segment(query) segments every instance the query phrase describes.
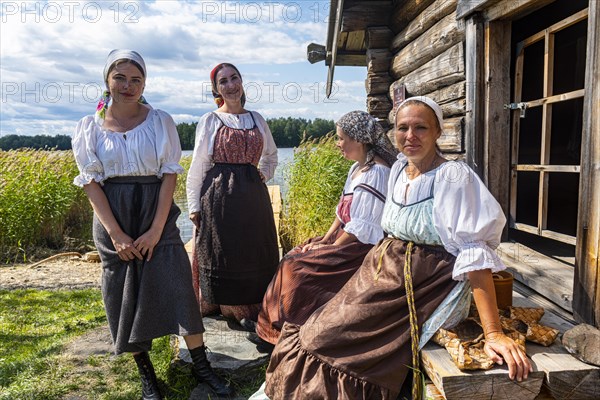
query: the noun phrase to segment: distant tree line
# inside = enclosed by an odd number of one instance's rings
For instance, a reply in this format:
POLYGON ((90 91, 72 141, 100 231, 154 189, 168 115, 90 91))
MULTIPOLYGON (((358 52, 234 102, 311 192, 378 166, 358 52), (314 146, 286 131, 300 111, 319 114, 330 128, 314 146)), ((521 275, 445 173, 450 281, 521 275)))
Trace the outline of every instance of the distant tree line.
POLYGON ((0 137, 0 150, 11 150, 21 148, 48 149, 65 150, 71 149, 71 137, 66 135, 58 135, 54 136, 44 135, 27 136, 23 135, 9 135, 0 137))
MULTIPOLYGON (((279 118, 266 119, 273 135, 277 147, 297 147, 305 135, 308 138, 318 138, 323 136, 335 129, 334 121, 317 118, 313 120, 309 120, 302 118, 281 117, 279 118)), ((22 135, 9 135, 0 137, 0 150, 11 150, 21 148, 47 149, 66 150, 71 149, 71 137, 66 135, 59 135, 55 136, 43 135, 28 136, 22 135)), ((184 123, 177 124, 177 129, 179 136, 181 145, 183 150, 193 150, 197 123, 184 123)))
MULTIPOLYGON (((303 118, 281 117, 266 120, 272 133, 277 147, 297 147, 300 143, 305 134, 307 138, 318 138, 323 136, 335 129, 334 121, 317 118, 314 120, 308 120, 303 118)), ((177 128, 181 144, 183 150, 192 150, 194 146, 195 134, 197 123, 181 123, 177 125, 177 128)))

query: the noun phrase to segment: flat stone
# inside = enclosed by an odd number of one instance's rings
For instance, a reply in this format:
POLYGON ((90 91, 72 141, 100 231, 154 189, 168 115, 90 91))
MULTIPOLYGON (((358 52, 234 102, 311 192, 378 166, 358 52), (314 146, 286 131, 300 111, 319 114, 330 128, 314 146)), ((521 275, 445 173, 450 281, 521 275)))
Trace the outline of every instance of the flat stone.
MULTIPOLYGON (((246 337, 247 332, 243 330, 236 324, 222 318, 212 317, 204 317, 203 322, 206 330, 204 334, 204 339, 205 345, 208 349, 207 353, 207 357, 213 368, 225 370, 229 372, 233 371, 245 366, 267 363, 269 358, 268 354, 262 353, 258 350, 256 345, 249 341, 246 337)), ((188 363, 192 363, 186 344, 182 337, 178 337, 176 342, 178 358, 183 361, 188 363)))
POLYGON ((562 339, 563 346, 567 349, 567 351, 580 360, 587 363, 600 367, 600 330, 590 325, 584 324, 580 324, 565 332, 562 339))
POLYGON ((76 356, 82 359, 87 359, 87 357, 94 355, 114 354, 114 350, 112 342, 112 339, 108 325, 103 325, 84 334, 68 344, 65 350, 69 354, 76 356))

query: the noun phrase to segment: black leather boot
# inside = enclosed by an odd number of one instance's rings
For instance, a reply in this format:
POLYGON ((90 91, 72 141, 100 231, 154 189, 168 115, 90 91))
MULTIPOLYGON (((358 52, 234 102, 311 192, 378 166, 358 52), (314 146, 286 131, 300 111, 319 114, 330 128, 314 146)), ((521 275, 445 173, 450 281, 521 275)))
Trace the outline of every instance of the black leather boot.
POLYGON ((146 351, 133 356, 137 364, 142 383, 142 390, 143 400, 162 400, 163 398, 159 390, 157 381, 154 369, 148 354, 146 351))
POLYGON ((192 373, 198 382, 208 384, 215 393, 220 396, 231 396, 233 393, 233 389, 227 384, 225 380, 216 374, 211 367, 206 355, 206 346, 201 346, 189 350, 193 363, 192 373))

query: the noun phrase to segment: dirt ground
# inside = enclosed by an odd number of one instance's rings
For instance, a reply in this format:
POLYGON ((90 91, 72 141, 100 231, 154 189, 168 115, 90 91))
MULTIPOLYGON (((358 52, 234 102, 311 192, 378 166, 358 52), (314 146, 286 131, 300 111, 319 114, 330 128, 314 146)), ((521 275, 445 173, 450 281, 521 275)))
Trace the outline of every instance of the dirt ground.
POLYGON ((65 257, 59 257, 32 267, 33 263, 27 264, 0 265, 0 290, 6 290, 25 289, 29 288, 36 289, 65 289, 69 290, 95 287, 100 288, 101 268, 100 262, 89 262, 75 256, 67 256, 65 257))

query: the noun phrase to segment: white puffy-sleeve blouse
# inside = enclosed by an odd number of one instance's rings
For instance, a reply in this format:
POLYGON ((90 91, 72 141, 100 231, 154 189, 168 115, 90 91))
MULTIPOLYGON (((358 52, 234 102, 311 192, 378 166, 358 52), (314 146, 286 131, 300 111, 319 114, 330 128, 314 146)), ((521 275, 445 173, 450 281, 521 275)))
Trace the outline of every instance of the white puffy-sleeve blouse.
POLYGON ((385 203, 379 199, 369 191, 359 188, 355 189, 358 184, 365 184, 377 190, 384 196, 386 195, 390 171, 389 167, 379 164, 375 164, 367 171, 352 179, 352 175, 359 164, 355 163, 350 169, 344 188, 344 194, 353 193, 352 201, 350 207, 350 221, 343 227, 344 231, 355 236, 361 243, 370 244, 375 244, 385 236, 381 224, 381 219, 385 203))
POLYGON ((222 124, 219 118, 228 126, 235 129, 252 129, 255 121, 263 139, 263 147, 258 169, 265 177, 265 182, 273 177, 278 162, 276 146, 270 130, 264 118, 257 112, 250 112, 243 114, 232 114, 214 111, 203 115, 198 122, 195 135, 195 143, 192 161, 188 172, 186 188, 189 214, 200 210, 200 193, 203 181, 208 171, 213 165, 212 158, 216 134, 222 124))
POLYGON ((168 113, 157 109, 150 109, 144 122, 132 129, 124 133, 105 130, 94 119, 93 115, 84 117, 78 123, 72 141, 72 148, 80 174, 74 178, 74 184, 81 187, 93 181, 100 183, 109 178, 119 176, 150 176, 154 175, 160 178, 166 173, 181 173, 185 171, 179 164, 181 153, 179 138, 174 121, 168 113))
MULTIPOLYGON (((446 250, 456 257, 453 272, 453 280, 464 280, 468 272, 489 268, 493 273, 507 268, 494 251, 500 244, 501 235, 506 219, 500 206, 474 171, 464 162, 447 161, 437 168, 409 181, 403 171, 396 182, 392 183, 395 199, 407 199, 403 204, 415 204, 428 198, 433 184, 433 219, 434 227, 446 250)), ((403 162, 396 162, 393 168, 391 176, 397 176, 394 172, 403 162)))

